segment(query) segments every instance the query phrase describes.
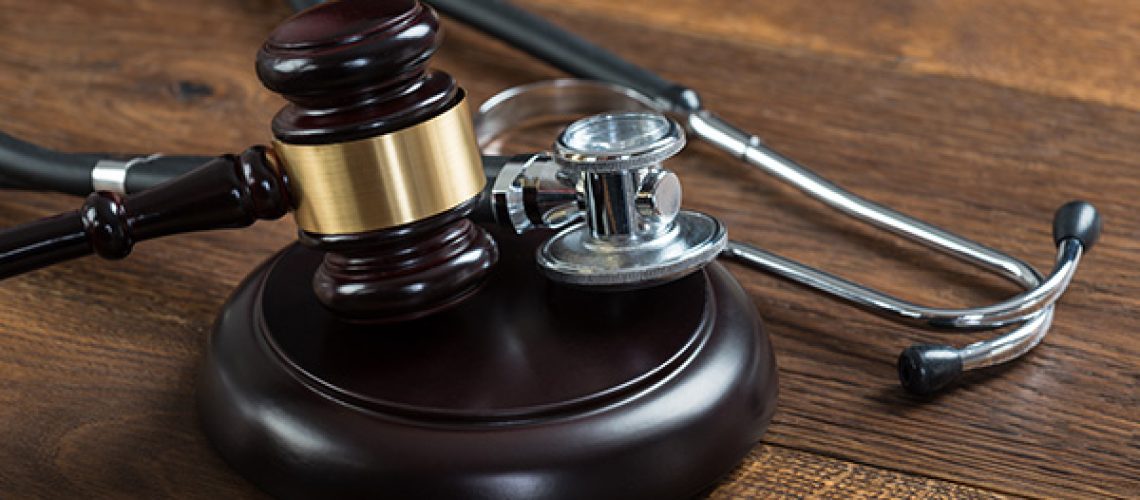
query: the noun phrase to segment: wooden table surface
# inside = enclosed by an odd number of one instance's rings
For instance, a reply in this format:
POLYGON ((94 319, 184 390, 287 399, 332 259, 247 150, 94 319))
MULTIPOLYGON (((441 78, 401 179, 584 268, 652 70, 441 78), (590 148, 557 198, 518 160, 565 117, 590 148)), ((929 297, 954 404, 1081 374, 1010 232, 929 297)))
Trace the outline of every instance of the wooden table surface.
MULTIPOLYGON (((1075 197, 1093 201, 1104 214, 1106 232, 1061 300, 1052 332, 1025 360, 972 377, 951 392, 924 401, 898 389, 894 363, 899 350, 915 341, 942 339, 961 345, 983 335, 940 336, 901 327, 736 265, 730 266, 754 300, 775 342, 781 379, 780 407, 761 445, 713 492, 712 497, 791 496, 921 496, 1140 497, 1140 178, 1140 11, 1133 0, 679 0, 530 0, 526 6, 639 63, 701 91, 709 107, 851 190, 1016 255, 1045 270, 1054 258, 1049 225, 1054 208, 1075 197)), ((5 281, 0 288, 0 497, 257 497, 261 494, 227 467, 211 450, 198 426, 192 394, 197 368, 214 316, 232 288, 258 263, 294 238, 291 220, 243 230, 178 236, 138 246, 133 257, 118 263, 86 258, 5 281)), ((2 0, 0 12, 0 129, 46 146, 69 150, 221 154, 269 140, 268 122, 283 101, 261 88, 253 73, 253 55, 266 34, 290 12, 278 0, 55 0, 48 2, 2 0)), ((686 206, 720 216, 733 236, 917 301, 946 306, 980 304, 1018 292, 1013 285, 851 222, 703 144, 695 144, 672 163, 686 185, 686 206)), ((510 85, 559 76, 557 72, 453 22, 434 65, 453 74, 478 102, 510 85)), ((6 191, 0 198, 0 224, 8 226, 79 206, 78 198, 6 191)))

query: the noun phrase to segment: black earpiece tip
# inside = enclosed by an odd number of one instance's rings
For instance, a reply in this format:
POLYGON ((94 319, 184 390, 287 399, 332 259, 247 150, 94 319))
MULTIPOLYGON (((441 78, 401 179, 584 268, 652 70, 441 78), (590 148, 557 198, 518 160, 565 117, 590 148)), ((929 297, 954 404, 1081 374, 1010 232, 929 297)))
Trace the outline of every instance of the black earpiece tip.
POLYGON ((905 349, 900 355, 898 361, 899 378, 902 386, 909 392, 920 395, 925 395, 933 393, 945 387, 957 378, 962 372, 962 362, 957 350, 952 347, 943 345, 914 345, 905 349))
POLYGON ((1076 200, 1065 204, 1056 211, 1053 223, 1053 235, 1055 244, 1059 245, 1064 239, 1075 238, 1081 241, 1084 251, 1088 252, 1099 239, 1102 226, 1100 215, 1094 206, 1086 201, 1076 200))

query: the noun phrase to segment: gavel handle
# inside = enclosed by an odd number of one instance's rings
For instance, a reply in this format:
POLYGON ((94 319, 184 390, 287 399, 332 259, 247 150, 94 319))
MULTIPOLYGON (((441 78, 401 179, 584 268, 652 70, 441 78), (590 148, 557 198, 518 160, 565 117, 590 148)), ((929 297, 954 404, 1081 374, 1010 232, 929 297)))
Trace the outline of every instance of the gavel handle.
POLYGON ((127 256, 136 242, 178 233, 216 229, 245 227, 260 219, 278 219, 291 209, 286 180, 274 167, 265 147, 255 146, 238 155, 226 155, 213 159, 192 171, 153 188, 130 196, 122 196, 107 192, 99 192, 89 195, 80 209, 16 227, 0 232, 0 279, 93 253, 109 259, 120 259, 127 256))

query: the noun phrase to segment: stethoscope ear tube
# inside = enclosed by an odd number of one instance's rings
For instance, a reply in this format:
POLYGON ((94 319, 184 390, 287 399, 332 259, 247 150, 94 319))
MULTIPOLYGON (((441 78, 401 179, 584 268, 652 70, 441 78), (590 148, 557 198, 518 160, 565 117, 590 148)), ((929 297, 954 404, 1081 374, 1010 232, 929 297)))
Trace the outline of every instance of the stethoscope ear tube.
MULTIPOLYGON (((994 359, 993 352, 999 351, 1006 360, 1016 358, 1037 344, 1047 328, 1052 316, 1052 304, 1045 315, 1030 322, 1028 330, 1041 330, 1040 336, 1016 343, 1008 335, 994 340, 981 342, 959 349, 946 345, 918 344, 905 348, 898 360, 898 371, 900 382, 908 391, 918 394, 930 394, 947 386, 957 379, 967 367, 966 361, 980 352, 990 358, 987 367, 1004 361, 994 359), (1034 323, 1044 323, 1044 327, 1034 327, 1034 323)), ((1082 254, 1089 252, 1099 239, 1102 226, 1101 217, 1093 205, 1085 201, 1077 200, 1065 204, 1056 211, 1053 222, 1053 236, 1059 252, 1057 270, 1071 266, 1074 273, 1077 261, 1082 254)), ((983 366, 971 366, 978 369, 983 366)), ((1055 269, 1053 275, 1059 274, 1055 269)))
MULTIPOLYGON (((1044 334, 1052 317, 1052 304, 1041 317, 1032 319, 1024 330, 1040 330, 1040 336, 1031 336, 1024 342, 1015 342, 1007 336, 974 344, 961 349, 946 345, 926 344, 916 344, 907 348, 900 354, 897 365, 900 382, 908 391, 918 394, 931 394, 951 384, 968 368, 979 368, 983 366, 970 366, 966 363, 979 352, 990 358, 987 367, 1003 361, 992 359, 994 351, 1006 351, 1001 354, 1006 360, 1016 358, 1034 346, 1044 334)), ((1068 277, 1061 278, 1067 284, 1081 255, 1090 251, 1099 238, 1102 227, 1101 217, 1093 205, 1085 201, 1077 200, 1065 204, 1056 211, 1053 222, 1053 236, 1059 252, 1058 263, 1050 278, 1038 290, 1054 281, 1054 277, 1068 269, 1068 277)))

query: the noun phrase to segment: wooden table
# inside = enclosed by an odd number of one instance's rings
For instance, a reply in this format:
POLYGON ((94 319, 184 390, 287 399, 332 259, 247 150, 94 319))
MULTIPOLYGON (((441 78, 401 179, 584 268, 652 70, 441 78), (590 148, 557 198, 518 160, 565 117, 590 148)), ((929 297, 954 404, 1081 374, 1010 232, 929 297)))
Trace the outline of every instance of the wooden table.
MULTIPOLYGON (((935 496, 1134 497, 1140 494, 1140 251, 1140 11, 1133 0, 830 0, 824 1, 654 0, 531 0, 528 7, 635 61, 700 90, 710 107, 851 190, 1017 255, 1044 270, 1054 258, 1049 226, 1053 209, 1071 198, 1086 198, 1102 209, 1107 229, 1060 304, 1052 333, 1031 355, 1011 365, 973 376, 955 390, 926 401, 908 396, 895 384, 896 353, 916 340, 946 339, 882 321, 770 277, 732 266, 765 319, 778 351, 782 404, 763 442, 711 496, 935 496)), ((294 226, 287 220, 239 231, 179 236, 142 245, 125 261, 80 260, 5 281, 0 289, 0 497, 256 497, 260 494, 215 456, 197 425, 192 395, 196 371, 214 315, 229 292, 252 267, 293 238, 294 226)), ((289 11, 278 0, 57 0, 46 2, 2 0, 0 12, 0 130, 58 149, 218 154, 269 140, 268 121, 282 102, 260 87, 252 71, 253 55, 264 37, 289 11)), ((943 305, 981 304, 1017 292, 1011 285, 928 251, 852 223, 700 143, 672 162, 686 185, 686 205, 722 217, 733 236, 921 302, 943 305)), ((558 76, 557 72, 453 23, 435 65, 454 74, 478 102, 510 85, 558 76)), ((5 192, 0 200, 0 225, 9 226, 77 206, 80 200, 60 195, 5 192)), ((960 346, 976 336, 948 338, 960 346)))

